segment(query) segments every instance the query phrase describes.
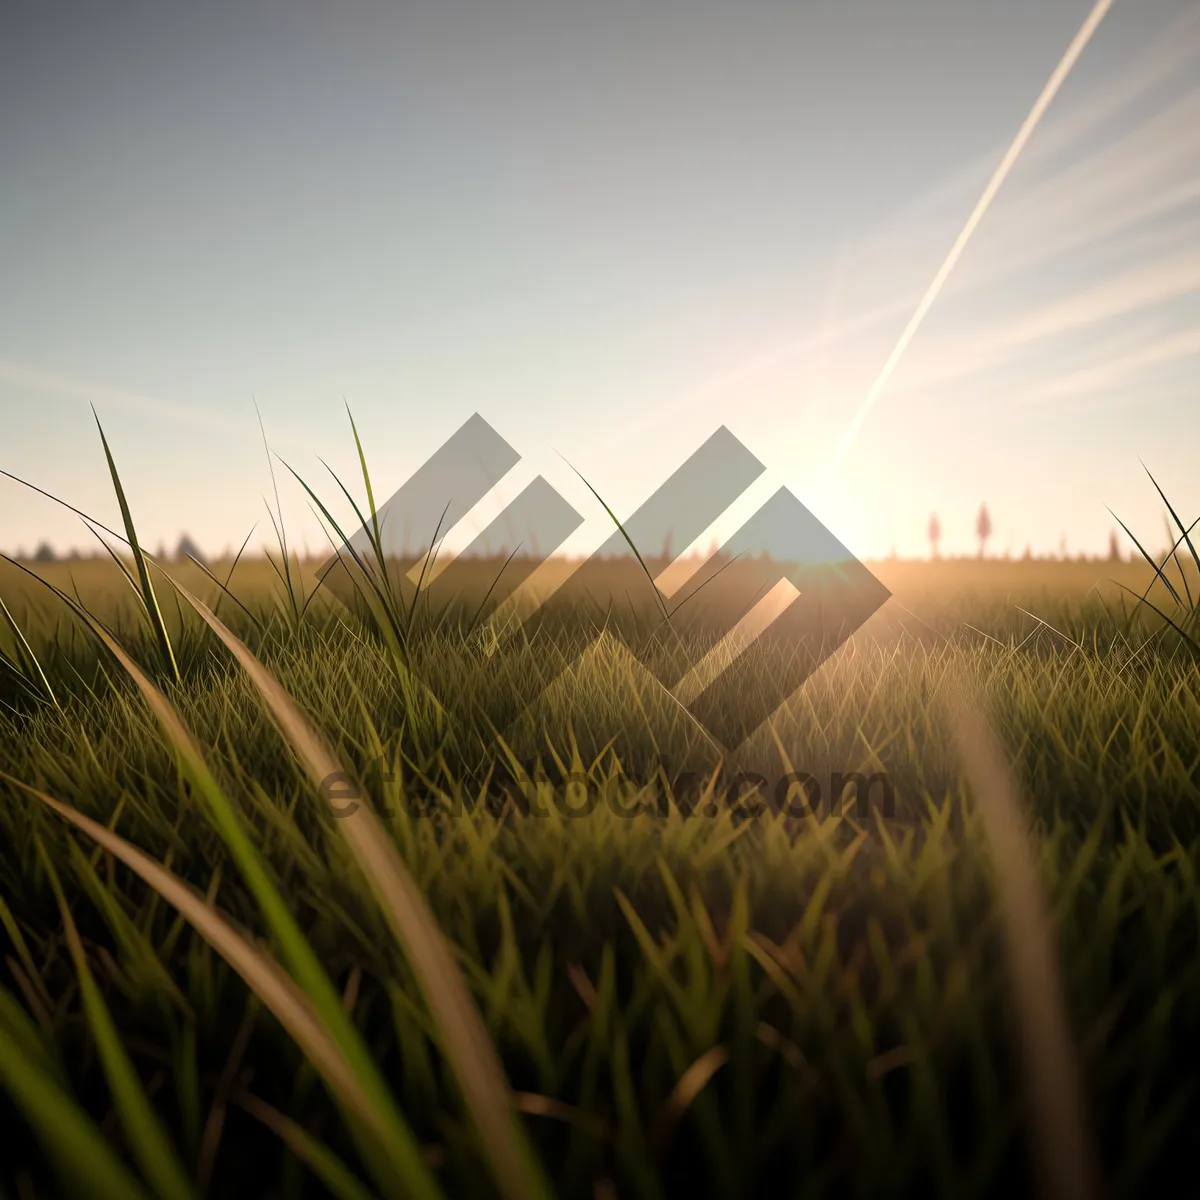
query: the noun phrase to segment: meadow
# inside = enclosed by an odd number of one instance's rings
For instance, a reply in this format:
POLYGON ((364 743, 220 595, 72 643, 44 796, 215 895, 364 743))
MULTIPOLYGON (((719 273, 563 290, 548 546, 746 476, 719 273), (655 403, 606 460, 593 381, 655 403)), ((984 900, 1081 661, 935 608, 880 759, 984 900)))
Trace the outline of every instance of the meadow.
POLYGON ((686 711, 635 665, 618 640, 602 635, 532 710, 513 708, 513 683, 545 650, 533 642, 489 670, 486 638, 459 621, 408 624, 381 585, 348 608, 314 588, 314 562, 156 563, 120 544, 121 561, 0 565, 0 1106, 7 1195, 188 1196, 750 1196, 1095 1194, 1139 1196, 1193 1174, 1200 1028, 1200 722, 1195 569, 1184 548, 1157 574, 1144 562, 960 561, 870 564, 894 596, 742 749, 739 770, 887 773, 896 803, 799 814, 727 802, 716 780, 698 804, 674 794, 682 773, 713 769, 713 749, 686 711), (991 768, 1018 799, 1034 874, 1021 879, 983 805, 990 786, 946 715, 965 695, 1004 757, 991 768), (1045 917, 1053 963, 1021 967, 1045 917), (333 794, 362 798, 353 816, 335 816, 333 794), (1031 993, 1062 1002, 1061 1029, 1031 993), (1078 1070, 1080 1112, 1072 1118, 1071 1070, 1078 1070))

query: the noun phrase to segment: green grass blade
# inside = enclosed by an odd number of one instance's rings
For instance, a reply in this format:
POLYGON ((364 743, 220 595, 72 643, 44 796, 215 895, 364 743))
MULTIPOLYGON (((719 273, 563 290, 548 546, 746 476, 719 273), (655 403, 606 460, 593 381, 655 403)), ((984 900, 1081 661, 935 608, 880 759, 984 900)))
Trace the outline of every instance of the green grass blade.
POLYGON ((285 571, 281 576, 288 598, 293 620, 298 624, 300 611, 297 599, 296 584, 292 578, 290 555, 280 501, 277 481, 273 466, 272 453, 269 447, 260 410, 255 401, 255 408, 266 456, 275 500, 275 513, 267 504, 267 510, 275 531, 285 571))
POLYGON ((123 1046, 119 1033, 88 964, 81 940, 56 871, 39 838, 36 844, 60 909, 67 947, 75 967, 85 1012, 121 1123, 132 1153, 148 1182, 163 1200, 187 1200, 195 1195, 195 1191, 151 1103, 123 1046))
POLYGON ((381 545, 381 532, 378 520, 378 515, 368 468, 363 448, 352 413, 347 403, 347 414, 350 421, 366 490, 375 543, 377 547, 381 545))
MULTIPOLYGON (((443 1049, 451 1063, 490 1158, 496 1179, 507 1197, 549 1197, 549 1189, 516 1114, 509 1085, 495 1049, 434 916, 392 842, 368 805, 361 805, 338 823, 414 970, 432 1016, 440 1025, 443 1049)), ((244 669, 318 791, 327 779, 342 772, 340 765, 282 687, 241 642, 198 600, 177 583, 180 593, 215 632, 244 669)))
POLYGON ((1190 527, 1185 527, 1181 520, 1162 489, 1143 462, 1143 467, 1175 523, 1181 532, 1182 538, 1186 544, 1191 555, 1193 563, 1200 573, 1200 556, 1190 536, 1190 527))
POLYGON ((654 578, 636 545, 622 523, 616 516, 614 512, 591 484, 570 462, 567 463, 601 505, 606 513, 613 522, 632 551, 648 580, 653 591, 664 621, 670 625, 670 616, 661 593, 655 583, 654 578))
MULTIPOLYGON (((373 1129, 394 1168, 412 1194, 432 1199, 441 1193, 422 1158, 418 1144, 382 1078, 373 1057, 342 1007, 340 998, 247 835, 233 805, 207 767, 196 744, 166 697, 156 688, 111 635, 95 618, 67 595, 29 570, 14 564, 59 596, 107 647, 133 681, 165 733, 186 778, 206 806, 231 855, 281 947, 289 967, 330 1035, 347 1061, 358 1086, 367 1097, 368 1128, 373 1129)), ((176 584, 189 603, 211 616, 207 607, 176 584)), ((27 785, 4 775, 24 790, 33 791, 27 785)))
MULTIPOLYGON (((349 1063, 362 1090, 368 1095, 371 1111, 383 1135, 383 1145, 412 1194, 433 1198, 440 1193, 420 1154, 419 1146, 386 1086, 369 1051, 341 1005, 341 1000, 288 906, 272 882, 266 866, 245 831, 233 805, 207 767, 193 739, 168 701, 112 638, 96 630, 139 689, 165 733, 189 782, 208 806, 213 819, 245 881, 280 944, 286 963, 349 1063)), ((201 603, 180 587, 180 591, 194 606, 201 603)))
POLYGON ((221 593, 214 606, 214 611, 219 611, 220 601, 226 595, 247 617, 259 632, 263 627, 257 617, 230 591, 230 584, 234 573, 241 560, 256 527, 256 524, 247 535, 237 553, 223 583, 205 564, 190 554, 186 556, 205 576, 219 588, 221 593))
POLYGON ((1145 597, 1140 597, 1125 585, 1117 581, 1117 586, 1134 597, 1140 605, 1144 605, 1157 615, 1181 637, 1195 652, 1200 653, 1200 644, 1193 638, 1178 624, 1145 597))
POLYGON ((308 998, 278 964, 257 948, 201 895, 167 868, 111 830, 33 786, 0 772, 1 776, 70 823, 140 877, 171 906, 203 937, 263 1002, 330 1085, 333 1092, 354 1111, 370 1121, 371 1109, 344 1057, 319 1022, 308 998))
MULTIPOLYGON (((256 947, 196 891, 163 866, 113 832, 42 791, 0 772, 0 776, 35 798, 97 842, 105 850, 131 869, 180 913, 245 982, 283 1026, 327 1085, 347 1116, 356 1120, 378 1140, 369 1148, 389 1154, 394 1162, 404 1148, 388 1144, 395 1131, 373 1096, 369 1095, 355 1064, 351 1063, 322 1021, 310 998, 280 966, 256 947)), ((441 1196, 431 1178, 422 1159, 418 1173, 402 1175, 392 1183, 414 1196, 441 1196)))
MULTIPOLYGON (((351 574, 352 582, 370 608, 380 632, 393 646, 393 654, 401 652, 405 643, 405 629, 394 606, 389 603, 388 595, 376 577, 374 569, 362 559, 353 545, 327 507, 298 473, 285 462, 284 464, 316 504, 323 518, 335 532, 368 585, 369 592, 360 586, 356 578, 351 574)), ((342 559, 342 565, 350 575, 349 569, 342 559)), ((341 552, 334 548, 341 560, 341 552)))
POLYGON ((59 712, 63 711, 49 680, 30 644, 1 597, 0 599, 0 612, 17 642, 20 655, 24 659, 27 672, 33 674, 45 695, 49 698, 59 712))
POLYGON ((1109 508, 1110 513, 1118 522, 1133 542, 1145 561, 1149 564, 1154 571, 1156 576, 1166 587, 1178 606, 1183 607, 1183 601, 1179 594, 1154 559, 1145 549, 1140 542, 1124 522, 1109 508))
POLYGON ((143 614, 147 615, 144 599, 140 590, 139 585, 128 568, 118 555, 103 539, 97 529, 84 519, 84 523, 95 537, 112 561, 116 565, 136 600, 139 607, 143 614))
POLYGON ((318 456, 318 460, 325 468, 347 500, 366 535, 375 557, 375 565, 379 573, 381 583, 385 586, 390 594, 390 580, 386 570, 386 565, 381 541, 373 520, 368 522, 349 490, 325 460, 318 456))
MULTIPOLYGON (((29 1123, 57 1172, 69 1181, 72 1195, 95 1197, 99 1200, 148 1200, 147 1193, 117 1156, 99 1130, 71 1096, 41 1068, 4 1023, 0 1022, 0 1080, 29 1123)), ((13 1130, 8 1130, 5 1137, 13 1137, 13 1130)))
POLYGON ((138 542, 133 520, 115 462, 98 416, 93 407, 93 411, 101 438, 112 481, 117 497, 126 533, 126 537, 132 552, 144 603, 154 635, 165 663, 177 683, 181 678, 170 637, 150 577, 147 560, 138 542))
POLYGON ((346 409, 354 438, 367 497, 370 522, 363 520, 357 505, 334 472, 325 464, 351 503, 371 541, 389 603, 394 608, 398 608, 398 602, 387 567, 382 540, 382 533, 365 453, 353 416, 347 403, 346 409))

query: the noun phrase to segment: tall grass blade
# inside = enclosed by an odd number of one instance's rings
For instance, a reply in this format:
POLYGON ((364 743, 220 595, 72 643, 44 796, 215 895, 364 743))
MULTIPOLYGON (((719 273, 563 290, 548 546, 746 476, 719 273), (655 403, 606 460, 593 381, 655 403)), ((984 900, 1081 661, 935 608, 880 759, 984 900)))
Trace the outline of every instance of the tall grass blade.
POLYGON ((98 416, 93 407, 93 412, 101 438, 112 481, 122 516, 127 540, 132 552, 142 595, 142 600, 161 654, 176 682, 180 681, 181 676, 172 645, 150 576, 147 560, 139 544, 132 517, 115 462, 98 416))
MULTIPOLYGON (((40 1067, 33 1054, 4 1022, 0 1019, 0 1080, 28 1121, 56 1171, 70 1186, 71 1195, 95 1197, 99 1200, 148 1200, 145 1190, 120 1160, 89 1117, 63 1087, 40 1067)), ((6 1130, 6 1138, 13 1136, 13 1130, 6 1130)))
POLYGON ((375 545, 380 548, 382 543, 380 526, 378 520, 378 515, 368 468, 363 448, 352 413, 347 405, 347 414, 350 421, 360 464, 367 496, 375 545))
POLYGON ((214 612, 219 612, 220 600, 226 596, 247 616, 257 630, 261 631, 262 626, 260 621, 230 589, 232 578, 242 558, 256 527, 256 524, 247 535, 234 558, 224 582, 218 579, 205 563, 189 553, 187 557, 205 576, 219 588, 221 593, 214 606, 214 612))
POLYGON ((13 664, 23 669, 23 673, 33 681, 58 710, 62 714, 63 709, 32 647, 1 597, 0 599, 0 613, 16 641, 19 662, 13 664))
POLYGON ((255 408, 265 451, 275 500, 275 512, 267 505, 268 514, 272 523, 280 550, 283 566, 282 572, 277 571, 285 588, 294 625, 298 625, 301 614, 301 609, 297 599, 297 589, 300 585, 299 579, 293 581, 290 552, 287 540, 277 482, 274 470, 272 456, 267 440, 260 410, 255 401, 255 408))
POLYGON ((66 944, 76 970, 85 1012, 131 1152, 149 1183, 163 1200, 189 1200, 195 1192, 122 1044, 121 1038, 86 959, 83 945, 53 863, 39 839, 37 847, 60 909, 66 944))
POLYGON ((205 799, 224 840, 279 943, 289 967, 348 1061, 370 1102, 376 1132, 382 1133, 382 1145, 413 1194, 433 1198, 439 1192, 420 1155, 419 1146, 386 1086, 367 1047, 342 1007, 341 1000, 287 905, 270 879, 265 866, 243 829, 233 807, 208 768, 192 738, 167 700, 113 640, 105 638, 110 649, 129 673, 164 730, 192 786, 205 799))
POLYGON ((1162 489, 1143 462, 1143 467, 1167 509, 1172 519, 1180 531, 1182 539, 1186 543, 1196 569, 1200 573, 1200 555, 1192 541, 1190 534, 1191 527, 1185 527, 1162 489))
POLYGON ((1044 899, 1018 790, 999 744, 982 718, 980 701, 961 678, 945 702, 958 752, 979 805, 995 864, 1003 933, 1007 949, 1013 997, 1021 1032, 1021 1047, 1032 1110, 1029 1126, 1046 1193, 1053 1200, 1092 1200, 1099 1195, 1099 1170, 1086 1115, 1080 1067, 1069 1023, 1053 928, 1044 899))
POLYGON ((605 513, 609 516, 634 554, 653 591, 665 623, 670 624, 670 614, 667 609, 661 593, 655 583, 654 578, 641 554, 624 525, 617 517, 613 511, 592 485, 570 462, 567 463, 604 509, 605 513))
MULTIPOLYGON (((110 634, 94 617, 68 596, 32 572, 27 572, 65 601, 106 646, 133 681, 165 733, 186 778, 206 806, 233 859, 279 943, 289 967, 323 1025, 348 1063, 359 1088, 368 1099, 370 1118, 366 1123, 410 1193, 431 1200, 441 1193, 420 1154, 420 1148, 382 1078, 372 1056, 342 1006, 341 997, 329 979, 245 831, 232 804, 208 768, 196 744, 166 697, 155 687, 110 634)), ((180 587, 180 592, 224 629, 207 608, 180 587)), ((28 791, 28 785, 11 780, 28 791)))
POLYGON ((321 1024, 311 1002, 290 977, 196 891, 161 864, 111 830, 38 789, 0 771, 0 776, 41 802, 86 835, 145 881, 162 899, 176 909, 241 978, 283 1026, 340 1100, 369 1124, 376 1122, 372 1107, 344 1055, 321 1024))
MULTIPOLYGON (((403 652, 407 640, 405 625, 397 605, 390 603, 388 591, 378 578, 374 569, 360 555, 329 510, 303 478, 285 462, 287 468, 304 489, 320 511, 321 515, 337 535, 365 583, 364 587, 344 559, 341 550, 334 548, 338 558, 359 594, 367 605, 381 635, 387 644, 394 662, 399 670, 403 670, 403 652)), ((380 563, 381 569, 386 570, 386 566, 380 563)))
MULTIPOLYGON (((549 1197, 548 1187, 517 1118, 508 1082, 478 1010, 470 996, 434 916, 390 838, 368 806, 362 805, 338 823, 408 958, 422 988, 430 1014, 440 1026, 443 1045, 491 1159, 494 1174, 505 1195, 512 1197, 549 1197)), ((224 643, 247 674, 317 789, 343 770, 284 689, 232 632, 198 599, 177 583, 181 594, 224 643)))
POLYGON ((1152 555, 1148 553, 1141 543, 1123 521, 1109 508, 1110 513, 1130 538, 1141 555, 1155 573, 1155 575, 1166 587, 1178 606, 1184 607, 1182 599, 1174 586, 1163 572, 1161 568, 1152 555))
POLYGON ((300 1125, 272 1106, 249 1094, 239 1093, 233 1097, 234 1102, 276 1134, 296 1158, 307 1165, 337 1200, 374 1200, 371 1194, 335 1154, 300 1125))
POLYGON ((1148 608, 1158 616, 1172 629, 1196 652, 1200 654, 1200 644, 1186 632, 1184 628, 1150 601, 1144 595, 1140 597, 1125 585, 1118 581, 1117 586, 1134 597, 1138 601, 1138 605, 1148 608))

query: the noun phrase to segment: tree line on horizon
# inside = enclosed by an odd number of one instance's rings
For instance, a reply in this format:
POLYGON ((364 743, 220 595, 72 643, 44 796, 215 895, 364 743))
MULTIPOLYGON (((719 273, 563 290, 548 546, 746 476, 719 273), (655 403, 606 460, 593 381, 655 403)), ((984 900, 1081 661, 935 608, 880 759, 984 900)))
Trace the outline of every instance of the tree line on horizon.
MULTIPOLYGON (((22 548, 18 548, 14 556, 18 561, 36 563, 49 563, 61 561, 79 561, 90 557, 99 558, 107 557, 103 550, 97 549, 91 556, 76 551, 60 556, 48 540, 43 539, 37 545, 31 555, 27 556, 22 548)), ((164 545, 159 545, 153 556, 161 561, 172 561, 181 562, 194 559, 204 563, 206 560, 198 545, 185 533, 180 538, 173 553, 168 553, 164 545)))
MULTIPOLYGON (((993 532, 993 522, 986 503, 982 503, 975 519, 975 534, 979 542, 978 558, 983 559, 986 555, 986 545, 993 532)), ((930 517, 926 532, 931 548, 931 558, 935 560, 941 558, 939 547, 942 534, 942 525, 935 511, 930 517)), ((1114 562, 1122 561, 1126 558, 1122 552, 1116 530, 1111 530, 1106 560, 1114 562)), ((1060 540, 1058 559, 1065 561, 1069 558, 1065 533, 1060 540)), ((1024 560, 1035 558, 1031 546, 1027 544, 1023 556, 1024 560)), ((1082 554, 1076 557, 1087 559, 1100 557, 1082 554)), ((1010 557, 1006 551, 1005 558, 1010 557)))
MULTIPOLYGON (((1082 553, 1073 557, 1068 554, 1065 534, 1061 539, 1058 554, 1035 555, 1028 544, 1021 557, 1024 561, 1039 558, 1065 561, 1071 558, 1115 562, 1124 561, 1127 556, 1122 553, 1117 533, 1114 529, 1110 534, 1108 550, 1104 556, 1082 553)), ((91 556, 77 551, 60 555, 48 540, 41 540, 30 556, 20 547, 13 556, 19 561, 33 563, 50 563, 62 561, 81 561, 90 557, 105 558, 104 552, 98 549, 91 556)), ((190 558, 205 564, 207 558, 189 535, 183 534, 178 541, 173 552, 169 553, 162 543, 153 554, 160 561, 187 562, 190 558)), ((975 521, 975 534, 979 544, 978 558, 986 558, 986 546, 994 531, 988 507, 985 503, 980 506, 975 521)), ((926 531, 933 560, 941 560, 940 544, 943 530, 940 519, 935 511, 930 517, 926 531)), ((999 557, 1007 559, 1012 557, 1007 552, 999 557)), ((668 548, 664 547, 664 555, 670 557, 668 548)), ((893 560, 898 557, 894 551, 890 556, 893 560)), ((717 550, 715 542, 711 550, 717 550)))

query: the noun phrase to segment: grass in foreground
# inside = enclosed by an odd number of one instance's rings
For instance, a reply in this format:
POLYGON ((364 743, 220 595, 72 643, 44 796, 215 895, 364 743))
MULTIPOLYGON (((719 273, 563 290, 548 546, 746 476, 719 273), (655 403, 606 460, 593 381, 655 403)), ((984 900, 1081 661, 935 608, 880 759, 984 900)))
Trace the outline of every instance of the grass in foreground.
MULTIPOLYGON (((1056 920, 1072 1030, 1083 1052, 1088 1109, 1116 1194, 1141 1192, 1168 1158, 1184 1155, 1197 1104, 1188 1063, 1197 1048, 1197 804, 1200 716, 1194 663, 1161 647, 1135 648, 1093 613, 1094 645, 1026 624, 1027 642, 1005 630, 1012 612, 979 608, 974 635, 947 618, 938 629, 881 627, 850 644, 779 714, 774 731, 795 766, 887 770, 898 783, 897 814, 808 818, 616 814, 604 788, 659 796, 665 785, 652 769, 693 751, 676 710, 650 710, 627 735, 622 758, 579 759, 601 799, 588 817, 565 817, 583 798, 552 783, 576 746, 601 744, 630 681, 621 651, 604 645, 544 727, 545 817, 475 803, 504 752, 485 731, 417 720, 397 690, 387 649, 319 610, 299 629, 281 620, 238 630, 385 816, 379 821, 443 930, 507 1076, 523 1126, 556 1193, 584 1196, 609 1180, 621 1195, 744 1194, 783 1173, 801 1195, 925 1188, 949 1195, 993 1194, 1024 1179, 1029 1143, 990 852, 949 736, 932 703, 952 671, 983 681, 999 732, 1036 811, 1040 873, 1056 920), (441 797, 441 812, 409 815, 405 794, 441 797)), ((18 691, 0 725, 0 771, 65 803, 166 866, 248 937, 256 953, 287 958, 288 936, 304 938, 394 1102, 434 1188, 453 1194, 496 1187, 490 1154, 464 1101, 448 1026, 396 940, 337 819, 242 670, 198 630, 181 685, 161 684, 246 837, 239 853, 116 660, 61 629, 53 647, 35 646, 63 708, 18 691), (246 861, 254 862, 296 927, 289 936, 267 914, 246 861)), ((340 1099, 319 1085, 320 1061, 205 936, 124 860, 6 781, 0 858, 8 945, 1 1029, 29 1072, 51 1082, 56 1138, 75 1121, 149 1192, 142 1127, 122 1109, 103 1044, 116 1042, 157 1113, 177 1168, 210 1195, 305 1194, 387 1187, 340 1099), (96 1020, 97 996, 108 1011, 111 1035, 96 1020)), ((411 648, 420 674, 448 692, 471 673, 472 646, 433 639, 411 648)), ((67 1156, 24 1141, 12 1173, 41 1187, 67 1156)), ((134 661, 154 662, 153 641, 123 637, 134 661)))
MULTIPOLYGON (((205 601, 147 604, 140 571, 110 574, 126 592, 52 596, 12 568, 0 575, 9 639, 0 684, 0 834, 0 1070, 10 1131, 4 1174, 17 1194, 278 1196, 403 1194, 752 1195, 781 1180, 794 1195, 1000 1195, 1027 1186, 1053 1080, 1038 1083, 1020 981, 1039 983, 1013 936, 1012 851, 983 802, 999 769, 969 775, 939 702, 967 678, 1004 750, 1037 831, 1030 868, 1048 903, 1068 1039, 1081 1058, 1086 1121, 1111 1195, 1142 1195, 1187 1162, 1199 1103, 1190 1067, 1199 1050, 1200 697, 1186 616, 1155 592, 1170 623, 1157 633, 1105 597, 1030 574, 1020 606, 987 592, 986 564, 933 599, 916 581, 781 709, 744 758, 765 771, 886 771, 897 784, 896 809, 800 815, 692 810, 673 794, 679 771, 712 755, 681 708, 650 689, 615 642, 603 639, 524 726, 516 725, 503 672, 480 687, 481 642, 448 630, 389 624, 386 592, 363 621, 292 590, 290 567, 279 573, 286 596, 246 583, 247 562, 234 599, 196 569, 185 580, 205 601), (341 768, 356 782, 363 807, 338 818, 326 782, 341 768), (495 779, 516 764, 541 767, 541 782, 500 797, 495 779)), ((1166 593, 1183 602, 1185 572, 1166 593)))

